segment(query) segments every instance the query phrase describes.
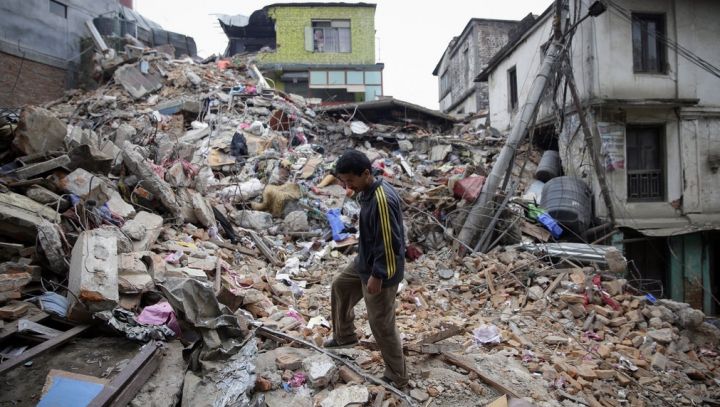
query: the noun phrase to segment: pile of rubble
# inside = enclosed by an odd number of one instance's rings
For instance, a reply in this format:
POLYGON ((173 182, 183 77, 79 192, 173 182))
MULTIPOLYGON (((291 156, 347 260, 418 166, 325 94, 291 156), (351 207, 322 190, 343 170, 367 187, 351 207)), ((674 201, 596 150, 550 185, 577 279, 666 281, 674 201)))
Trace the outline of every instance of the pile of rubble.
MULTIPOLYGON (((452 249, 456 227, 476 195, 504 139, 474 122, 456 126, 415 120, 384 119, 376 123, 364 122, 356 110, 317 108, 306 99, 271 88, 249 55, 215 66, 155 53, 105 69, 109 81, 93 92, 72 91, 43 107, 28 107, 0 133, 0 212, 0 315, 3 341, 39 312, 53 314, 75 324, 97 324, 136 342, 179 340, 190 346, 189 368, 178 389, 184 405, 205 405, 209 399, 226 406, 253 403, 332 406, 361 405, 485 405, 505 395, 539 406, 564 405, 602 406, 718 403, 720 331, 699 310, 637 291, 619 276, 626 266, 620 253, 608 247, 583 245, 592 256, 571 255, 567 246, 546 243, 551 233, 515 211, 497 242, 512 244, 459 258, 452 249), (396 186, 403 198, 410 260, 405 281, 400 285, 397 321, 406 347, 411 380, 406 393, 378 382, 382 360, 370 332, 361 302, 356 312, 360 347, 328 353, 319 346, 331 336, 329 299, 332 276, 352 258, 359 205, 332 174, 335 159, 350 146, 367 153, 375 170, 396 186)), ((529 150, 519 151, 517 160, 531 159, 524 167, 530 175, 540 154, 529 150)), ((23 357, 23 350, 0 343, 0 352, 10 361, 23 357)))

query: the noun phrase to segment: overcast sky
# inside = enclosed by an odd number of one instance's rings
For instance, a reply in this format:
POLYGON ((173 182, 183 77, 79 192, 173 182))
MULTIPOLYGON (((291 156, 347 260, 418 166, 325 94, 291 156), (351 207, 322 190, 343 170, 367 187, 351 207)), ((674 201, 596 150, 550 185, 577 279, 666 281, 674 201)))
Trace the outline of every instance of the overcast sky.
MULTIPOLYGON (((523 18, 529 13, 540 14, 551 4, 552 0, 378 0, 364 2, 378 4, 375 15, 377 62, 385 63, 384 76, 384 93, 405 101, 438 110, 438 91, 437 78, 431 74, 452 38, 459 35, 471 18, 518 20, 523 18)), ((137 11, 161 25, 165 30, 177 32, 193 37, 197 45, 199 55, 203 57, 223 53, 228 42, 213 13, 230 15, 241 14, 249 16, 252 12, 270 4, 279 3, 292 3, 296 1, 226 0, 135 0, 135 7, 137 11)))

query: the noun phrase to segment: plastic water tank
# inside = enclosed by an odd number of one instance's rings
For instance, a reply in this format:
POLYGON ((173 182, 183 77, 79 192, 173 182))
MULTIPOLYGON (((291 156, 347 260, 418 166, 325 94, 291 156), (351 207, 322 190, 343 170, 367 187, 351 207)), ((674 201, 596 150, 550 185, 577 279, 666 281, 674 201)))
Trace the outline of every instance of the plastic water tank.
POLYGON ((564 176, 554 178, 547 182, 543 188, 540 206, 566 230, 568 230, 577 235, 582 235, 589 225, 592 218, 592 194, 588 185, 583 181, 573 177, 564 176))
POLYGON ((537 168, 535 175, 536 179, 546 183, 552 179, 561 175, 561 163, 559 154, 557 151, 547 150, 543 155, 537 168))

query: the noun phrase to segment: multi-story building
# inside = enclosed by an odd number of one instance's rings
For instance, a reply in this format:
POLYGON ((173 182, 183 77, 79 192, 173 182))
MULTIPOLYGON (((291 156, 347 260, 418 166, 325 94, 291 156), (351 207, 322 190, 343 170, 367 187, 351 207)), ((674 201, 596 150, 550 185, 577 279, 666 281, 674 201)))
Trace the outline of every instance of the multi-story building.
POLYGON ((94 20, 101 34, 121 36, 127 33, 135 36, 148 45, 173 44, 177 53, 195 54, 195 47, 193 39, 180 34, 164 32, 161 26, 137 13, 133 8, 133 0, 8 0, 0 2, 0 89, 0 107, 19 107, 25 104, 38 104, 59 98, 66 90, 77 86, 82 55, 92 51, 92 41, 81 47, 82 40, 91 37, 85 23, 94 20))
MULTIPOLYGON (((720 25, 715 21, 720 13, 720 3, 710 0, 606 0, 607 11, 597 17, 584 20, 566 38, 572 37, 569 49, 569 71, 576 81, 584 115, 592 132, 594 146, 605 166, 598 174, 607 179, 619 233, 613 241, 623 249, 630 262, 628 277, 643 290, 688 303, 710 314, 719 311, 715 302, 720 285, 720 177, 720 95, 717 91, 720 78, 720 25)), ((476 80, 489 84, 490 107, 489 124, 501 131, 508 131, 518 119, 545 54, 553 29, 553 6, 493 59, 476 80)), ((548 89, 541 99, 535 129, 555 139, 547 144, 558 148, 564 174, 584 179, 593 189, 596 214, 601 222, 609 219, 594 166, 579 125, 578 115, 561 75, 552 74, 548 89)), ((588 2, 568 0, 564 19, 569 26, 588 14, 588 2)))
POLYGON ((258 52, 259 67, 274 83, 276 88, 310 98, 320 98, 325 103, 342 103, 374 100, 383 94, 383 73, 384 64, 375 62, 375 31, 374 18, 376 5, 361 3, 287 3, 270 5, 252 13, 249 17, 218 15, 221 25, 230 40, 225 55, 229 57, 242 52, 258 52))
MULTIPOLYGON (((433 72, 434 76, 438 77, 439 110, 454 117, 459 118, 487 109, 488 105, 488 89, 487 84, 474 82, 475 77, 486 67, 491 58, 507 44, 510 37, 517 29, 519 22, 513 21, 473 18, 468 23, 460 35, 452 39, 433 72)), ((529 16, 531 23, 535 19, 529 16)))

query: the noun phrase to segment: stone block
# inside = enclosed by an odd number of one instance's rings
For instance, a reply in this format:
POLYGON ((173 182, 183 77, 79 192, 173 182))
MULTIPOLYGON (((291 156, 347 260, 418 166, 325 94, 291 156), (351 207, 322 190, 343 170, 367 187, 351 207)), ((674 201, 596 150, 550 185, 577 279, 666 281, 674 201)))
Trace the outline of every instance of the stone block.
POLYGON ((332 382, 336 380, 336 376, 338 373, 338 369, 332 359, 328 356, 323 354, 319 356, 313 356, 303 359, 303 366, 307 374, 309 380, 313 387, 318 388, 325 387, 332 382))
POLYGON ((64 192, 74 194, 85 200, 91 199, 97 201, 98 205, 104 205, 110 199, 110 195, 112 191, 105 183, 102 179, 81 168, 78 168, 67 176, 63 181, 64 192))
POLYGON ((134 221, 144 225, 146 232, 142 240, 133 242, 133 251, 140 252, 149 250, 155 243, 161 232, 162 232, 163 218, 152 213, 141 211, 135 216, 134 221))
POLYGON ((50 112, 44 109, 36 107, 30 107, 21 110, 20 120, 13 143, 13 146, 22 152, 27 155, 52 151, 64 151, 66 147, 64 141, 67 132, 66 125, 64 124, 50 112))
POLYGON ((0 308, 0 319, 5 320, 15 320, 25 315, 31 308, 36 308, 33 304, 27 302, 19 301, 11 301, 6 305, 0 308))
POLYGON ((203 226, 207 228, 215 226, 216 222, 212 208, 205 197, 199 193, 192 196, 192 200, 193 210, 195 215, 198 220, 203 226))
POLYGON ((70 207, 70 203, 66 199, 61 199, 61 196, 38 185, 32 185, 25 190, 25 195, 34 201, 43 205, 48 205, 51 209, 57 209, 61 213, 65 211, 70 207))
POLYGON ((107 203, 109 210, 123 218, 127 218, 133 216, 136 212, 135 208, 131 205, 125 202, 120 194, 116 191, 111 191, 110 198, 107 203))
POLYGON ((115 81, 121 85, 133 98, 137 99, 141 98, 162 88, 165 81, 159 71, 155 69, 150 73, 144 74, 134 65, 124 65, 117 70, 114 75, 115 81))
POLYGON ((73 294, 68 294, 68 319, 86 322, 93 313, 107 310, 111 310, 117 306, 119 300, 118 287, 118 271, 117 238, 92 230, 81 233, 72 251, 68 287, 73 294))
POLYGON ((344 407, 350 405, 365 405, 368 401, 370 397, 370 392, 366 386, 344 386, 331 391, 320 403, 320 407, 344 407))

